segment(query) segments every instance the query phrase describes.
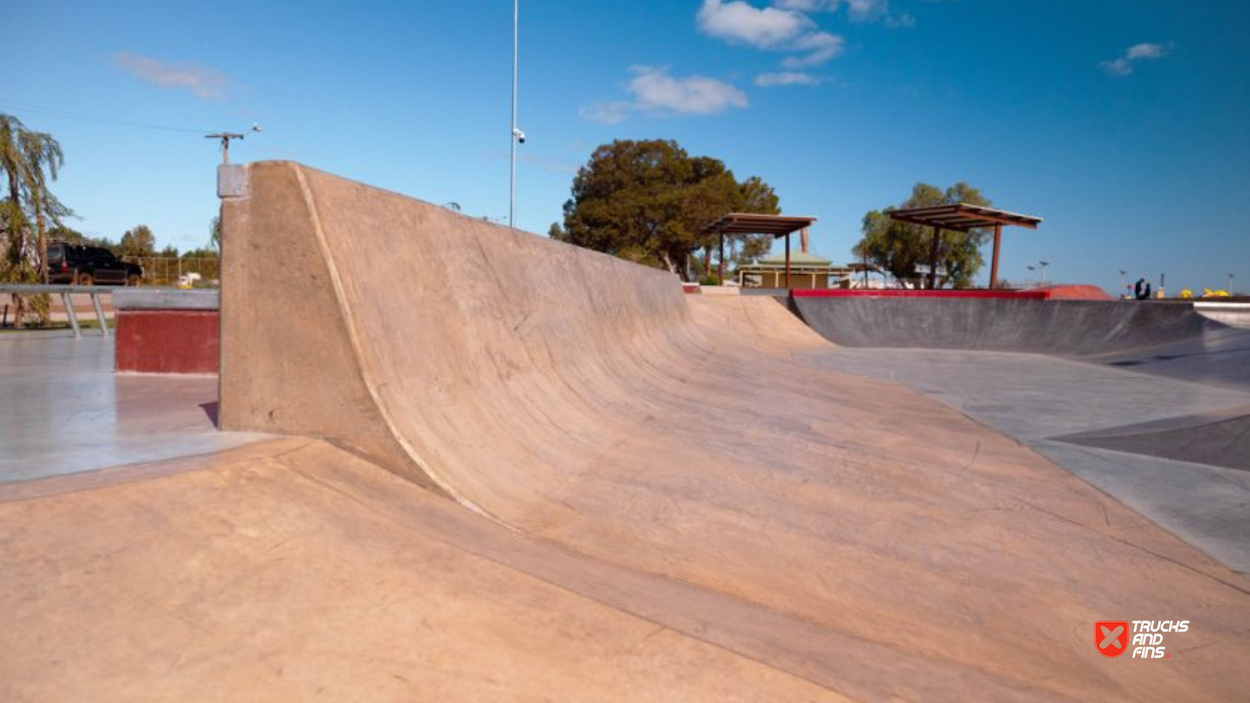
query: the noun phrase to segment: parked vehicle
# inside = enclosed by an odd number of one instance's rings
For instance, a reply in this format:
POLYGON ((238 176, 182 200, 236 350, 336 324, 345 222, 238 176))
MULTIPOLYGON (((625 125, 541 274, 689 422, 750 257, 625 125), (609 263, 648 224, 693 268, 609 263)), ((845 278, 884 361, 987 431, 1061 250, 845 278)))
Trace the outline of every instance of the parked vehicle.
POLYGON ((47 246, 48 283, 75 283, 81 285, 103 284, 136 286, 140 284, 144 273, 141 266, 120 260, 109 250, 101 247, 75 244, 59 241, 50 241, 47 246))

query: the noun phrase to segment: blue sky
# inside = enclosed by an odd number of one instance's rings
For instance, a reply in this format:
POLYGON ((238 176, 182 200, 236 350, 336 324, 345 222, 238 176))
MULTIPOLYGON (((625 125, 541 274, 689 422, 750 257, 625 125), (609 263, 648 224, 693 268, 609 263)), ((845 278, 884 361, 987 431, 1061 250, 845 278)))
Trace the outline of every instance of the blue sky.
MULTIPOLYGON (((980 188, 1000 207, 1045 218, 1039 231, 1007 230, 1001 275, 1022 282, 1038 260, 1049 260, 1048 279, 1117 288, 1119 269, 1155 280, 1166 271, 1168 287, 1223 287, 1234 272, 1240 291, 1250 286, 1250 112, 1250 3, 1233 0, 1018 0, 782 0, 597 3, 521 1, 520 124, 528 136, 519 167, 517 226, 542 234, 559 218, 575 171, 597 145, 619 138, 674 138, 693 154, 721 157, 740 178, 757 174, 777 189, 785 213, 816 216, 813 249, 838 261, 847 259, 865 211, 900 202, 918 180, 946 186, 962 179, 980 188)), ((468 215, 507 216, 512 4, 506 0, 454 2, 259 3, 79 2, 42 1, 7 10, 0 109, 60 139, 67 161, 55 192, 82 217, 72 224, 90 235, 116 237, 139 222, 151 225, 160 242, 187 248, 204 244, 215 200, 216 145, 200 136, 207 131, 264 129, 232 147, 232 160, 290 159, 437 203, 456 201, 468 215)))

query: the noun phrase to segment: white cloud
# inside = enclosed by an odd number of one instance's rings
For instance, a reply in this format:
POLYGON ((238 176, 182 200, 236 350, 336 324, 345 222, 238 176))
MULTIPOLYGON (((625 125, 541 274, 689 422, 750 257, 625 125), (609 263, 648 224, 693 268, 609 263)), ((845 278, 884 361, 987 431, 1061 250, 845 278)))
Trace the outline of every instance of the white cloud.
POLYGON ((1160 58, 1166 55, 1170 49, 1170 45, 1164 45, 1148 43, 1142 43, 1130 47, 1126 52, 1125 57, 1131 60, 1144 59, 1153 59, 1160 58))
POLYGON ((728 41, 744 43, 760 48, 774 48, 782 46, 814 27, 814 23, 802 13, 774 7, 757 8, 741 0, 735 0, 726 3, 719 0, 705 0, 696 15, 696 23, 699 30, 705 34, 728 41))
POLYGON ((1132 74, 1135 69, 1135 62, 1143 60, 1152 60, 1162 58, 1169 54, 1173 46, 1171 43, 1165 44, 1141 43, 1130 47, 1125 51, 1124 55, 1116 59, 1100 62, 1099 66, 1109 75, 1118 77, 1132 74))
POLYGON ((801 36, 794 44, 794 48, 807 53, 802 56, 791 56, 783 60, 783 65, 787 68, 800 68, 819 65, 842 53, 844 49, 844 42, 842 37, 824 32, 818 32, 801 36))
MULTIPOLYGON (((848 18, 856 22, 866 22, 889 18, 889 0, 775 0, 774 6, 781 9, 805 13, 822 12, 834 12, 845 6, 848 18)), ((910 18, 907 14, 902 18, 910 18)))
POLYGON ((761 87, 793 86, 798 85, 811 86, 820 84, 822 79, 807 73, 791 71, 759 74, 754 80, 755 85, 761 87))
POLYGON ((888 16, 889 5, 887 0, 845 0, 848 8, 848 16, 854 21, 861 22, 872 21, 888 16))
POLYGON ((184 63, 168 64, 155 59, 125 52, 120 52, 114 55, 114 61, 133 75, 149 83, 163 88, 189 91, 198 98, 214 100, 221 100, 225 98, 225 89, 230 83, 225 75, 213 69, 184 63))
POLYGON ((734 108, 744 108, 748 106, 746 93, 731 84, 702 76, 674 77, 664 68, 638 66, 631 69, 634 76, 628 83, 626 90, 633 97, 633 101, 613 101, 596 103, 581 109, 578 113, 585 119, 602 124, 613 124, 621 122, 634 112, 656 117, 666 117, 680 115, 708 115, 721 113, 734 108))
POLYGON ((611 125, 619 123, 628 118, 631 107, 630 103, 619 101, 611 101, 607 102, 599 102, 579 108, 579 116, 586 120, 600 124, 611 125))
POLYGON ((734 107, 745 108, 748 103, 746 95, 733 85, 714 79, 698 76, 675 78, 668 75, 665 69, 646 67, 634 67, 633 72, 637 75, 629 82, 628 91, 636 97, 636 105, 643 111, 655 113, 700 114, 704 115, 719 113, 734 107))
POLYGON ((884 22, 885 26, 892 28, 903 28, 910 29, 916 27, 916 21, 914 16, 908 13, 887 16, 884 22))
MULTIPOLYGON (((814 22, 803 12, 780 6, 757 8, 741 0, 726 2, 719 0, 705 0, 696 15, 696 25, 701 33, 733 43, 746 44, 761 49, 802 53, 806 55, 787 58, 785 62, 788 67, 801 67, 821 64, 842 52, 842 38, 819 30, 814 22)), ((803 9, 810 9, 829 2, 820 0, 783 0, 803 9)), ((837 6, 837 0, 830 7, 837 6)))
POLYGON ((842 4, 843 0, 776 0, 775 6, 783 9, 794 10, 802 12, 826 11, 833 12, 842 4))
POLYGON ((1124 58, 1120 58, 1114 60, 1101 62, 1100 65, 1104 71, 1113 76, 1125 76, 1133 73, 1133 67, 1130 61, 1124 58))

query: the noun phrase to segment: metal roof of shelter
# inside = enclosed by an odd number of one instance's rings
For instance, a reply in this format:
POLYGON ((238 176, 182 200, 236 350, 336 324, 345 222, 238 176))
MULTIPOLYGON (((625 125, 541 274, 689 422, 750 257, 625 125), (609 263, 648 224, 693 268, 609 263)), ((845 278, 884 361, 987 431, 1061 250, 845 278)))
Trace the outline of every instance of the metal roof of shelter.
POLYGON ((733 234, 769 234, 775 237, 787 235, 809 226, 817 220, 813 217, 807 217, 737 213, 728 213, 702 229, 704 233, 733 234))
POLYGON ((1042 222, 1042 218, 1018 214, 992 208, 968 204, 954 204, 948 205, 887 211, 886 214, 892 219, 919 225, 934 226, 956 231, 968 231, 972 229, 993 227, 997 225, 1019 226, 1034 229, 1042 222))
POLYGON ((994 232, 992 261, 990 279, 990 289, 996 288, 1002 230, 1002 226, 1018 226, 1036 230, 1043 218, 1013 213, 988 207, 961 203, 939 206, 893 210, 887 210, 885 214, 894 220, 933 228, 930 258, 929 289, 937 287, 937 274, 942 230, 966 232, 976 229, 993 228, 994 232))
MULTIPOLYGON (((806 252, 799 251, 792 254, 792 265, 796 266, 819 267, 828 267, 832 265, 832 260, 806 252)), ((764 267, 777 267, 785 265, 785 259, 784 255, 776 255, 757 259, 753 265, 764 267)))
POLYGON ((797 231, 804 230, 817 220, 813 217, 784 216, 747 213, 728 213, 705 227, 701 232, 716 234, 719 240, 720 255, 718 269, 718 278, 722 285, 724 280, 724 239, 727 234, 765 234, 777 237, 785 237, 785 275, 786 287, 789 288, 792 265, 790 246, 790 235, 797 231))

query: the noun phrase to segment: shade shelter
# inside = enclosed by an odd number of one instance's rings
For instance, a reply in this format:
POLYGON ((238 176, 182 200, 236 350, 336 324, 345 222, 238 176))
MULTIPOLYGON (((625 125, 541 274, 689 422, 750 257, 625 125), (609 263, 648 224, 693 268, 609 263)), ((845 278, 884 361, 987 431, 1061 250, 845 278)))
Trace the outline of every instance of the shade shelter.
POLYGON ((717 233, 720 258, 718 266, 718 278, 724 284, 724 244, 726 235, 739 234, 766 234, 774 237, 785 236, 785 287, 790 287, 791 258, 790 235, 809 226, 817 220, 813 217, 805 217, 740 213, 728 213, 704 228, 703 233, 717 233))
POLYGON ((934 231, 931 249, 929 279, 929 289, 935 289, 941 234, 942 230, 968 232, 974 229, 993 228, 994 233, 990 288, 996 288, 1002 228, 1007 225, 1036 229, 1043 219, 1037 217, 1017 214, 992 208, 967 204, 955 204, 930 207, 886 211, 890 218, 897 221, 932 227, 934 231))

